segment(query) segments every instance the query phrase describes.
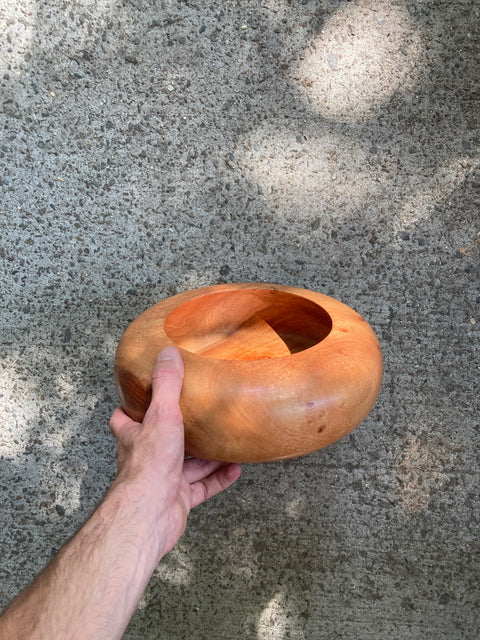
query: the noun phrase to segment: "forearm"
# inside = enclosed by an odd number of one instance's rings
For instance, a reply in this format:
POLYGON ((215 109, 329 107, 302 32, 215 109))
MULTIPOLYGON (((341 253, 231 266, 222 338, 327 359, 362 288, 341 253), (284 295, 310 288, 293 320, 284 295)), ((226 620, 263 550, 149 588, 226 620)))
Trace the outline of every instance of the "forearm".
POLYGON ((184 429, 179 404, 183 375, 183 365, 179 352, 171 346, 161 352, 152 375, 152 401, 142 424, 132 421, 120 408, 115 411, 109 423, 118 443, 118 475, 102 503, 78 533, 61 551, 29 588, 16 598, 0 619, 0 640, 114 640, 121 637, 160 558, 173 548, 184 531, 190 510, 230 486, 240 475, 240 465, 195 459, 184 460, 184 429))
POLYGON ((61 551, 32 585, 15 600, 0 619, 0 639, 70 640, 107 639, 121 638, 153 571, 163 552, 162 541, 158 539, 156 523, 151 521, 150 510, 128 484, 116 482, 111 488, 102 503, 78 533, 61 551))

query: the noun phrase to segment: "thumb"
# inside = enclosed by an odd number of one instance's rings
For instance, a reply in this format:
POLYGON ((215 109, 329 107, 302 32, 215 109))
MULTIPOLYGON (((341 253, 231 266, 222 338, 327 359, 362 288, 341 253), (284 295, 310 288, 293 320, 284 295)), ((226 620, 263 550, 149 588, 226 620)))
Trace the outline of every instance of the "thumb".
POLYGON ((170 346, 163 349, 158 356, 155 365, 152 376, 152 399, 146 417, 169 422, 174 424, 182 421, 179 405, 179 400, 183 381, 184 369, 183 361, 179 352, 175 347, 170 346))

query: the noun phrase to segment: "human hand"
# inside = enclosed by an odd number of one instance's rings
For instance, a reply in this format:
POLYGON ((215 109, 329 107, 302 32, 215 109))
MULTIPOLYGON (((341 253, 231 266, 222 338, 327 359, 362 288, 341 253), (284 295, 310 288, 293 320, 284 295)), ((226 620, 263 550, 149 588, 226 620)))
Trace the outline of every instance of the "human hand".
POLYGON ((99 638, 120 639, 158 562, 164 554, 171 550, 184 531, 188 514, 193 507, 230 486, 240 475, 240 465, 192 459, 184 460, 184 432, 179 400, 183 376, 183 362, 176 348, 168 347, 162 351, 154 369, 152 401, 142 424, 133 421, 119 408, 113 414, 110 423, 118 444, 118 474, 102 502, 79 531, 60 551, 33 583, 14 600, 0 619, 0 638, 18 639, 23 638, 99 638))
POLYGON ((121 486, 130 492, 131 499, 137 501, 139 522, 153 529, 152 533, 157 536, 159 558, 173 548, 184 531, 190 510, 230 486, 239 478, 241 471, 239 464, 227 464, 195 458, 184 460, 184 426, 179 404, 184 368, 180 353, 173 347, 167 347, 159 354, 152 377, 152 401, 142 423, 135 422, 120 409, 116 409, 110 420, 110 427, 117 440, 118 456, 118 474, 114 485, 121 486))

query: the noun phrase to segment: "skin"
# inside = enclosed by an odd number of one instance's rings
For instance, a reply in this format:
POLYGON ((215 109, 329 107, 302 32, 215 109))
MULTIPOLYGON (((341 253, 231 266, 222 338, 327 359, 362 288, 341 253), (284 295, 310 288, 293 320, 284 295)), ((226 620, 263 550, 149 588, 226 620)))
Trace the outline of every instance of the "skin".
POLYGON ((120 409, 116 409, 110 420, 110 427, 117 440, 118 452, 118 474, 103 501, 80 530, 30 586, 15 599, 0 618, 0 639, 63 640, 113 639, 121 638, 157 564, 175 545, 184 532, 190 510, 233 484, 241 474, 239 465, 184 458, 184 434, 179 402, 184 370, 180 355, 174 347, 167 347, 160 354, 155 367, 152 384, 152 402, 142 424, 134 422, 120 409))

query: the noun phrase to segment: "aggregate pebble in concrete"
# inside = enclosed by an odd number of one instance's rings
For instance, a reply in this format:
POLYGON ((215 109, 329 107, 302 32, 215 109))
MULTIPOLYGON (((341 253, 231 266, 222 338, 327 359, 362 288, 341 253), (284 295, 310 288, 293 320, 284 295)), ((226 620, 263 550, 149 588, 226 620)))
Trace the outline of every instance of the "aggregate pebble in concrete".
POLYGON ((379 336, 385 355, 385 383, 373 412, 353 434, 325 450, 289 462, 245 466, 241 480, 231 490, 193 512, 185 536, 156 571, 126 633, 125 639, 371 639, 473 640, 479 633, 479 303, 480 299, 479 48, 479 3, 376 0, 198 2, 4 0, 0 9, 0 285, 2 293, 0 378, 1 604, 5 605, 59 549, 99 501, 115 474, 115 448, 107 423, 117 400, 112 378, 113 355, 122 331, 137 314, 162 298, 194 287, 229 281, 266 281, 311 288, 343 300, 365 316, 379 336))

